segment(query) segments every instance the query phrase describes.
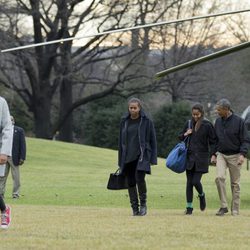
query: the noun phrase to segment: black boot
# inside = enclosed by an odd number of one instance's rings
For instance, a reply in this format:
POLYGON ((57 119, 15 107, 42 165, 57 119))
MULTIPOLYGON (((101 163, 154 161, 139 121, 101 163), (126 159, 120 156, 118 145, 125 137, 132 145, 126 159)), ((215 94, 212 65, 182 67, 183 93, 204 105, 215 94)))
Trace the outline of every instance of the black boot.
POLYGON ((145 181, 137 184, 138 185, 138 189, 140 202, 140 210, 139 215, 142 216, 146 215, 147 213, 147 208, 146 204, 147 194, 146 182, 145 181))
POLYGON ((198 195, 200 202, 200 210, 203 211, 204 211, 206 207, 206 203, 205 194, 204 192, 203 195, 198 195))
POLYGON ((128 192, 130 200, 131 205, 133 212, 133 216, 135 216, 139 215, 139 208, 138 195, 136 186, 132 187, 130 187, 128 188, 128 192))

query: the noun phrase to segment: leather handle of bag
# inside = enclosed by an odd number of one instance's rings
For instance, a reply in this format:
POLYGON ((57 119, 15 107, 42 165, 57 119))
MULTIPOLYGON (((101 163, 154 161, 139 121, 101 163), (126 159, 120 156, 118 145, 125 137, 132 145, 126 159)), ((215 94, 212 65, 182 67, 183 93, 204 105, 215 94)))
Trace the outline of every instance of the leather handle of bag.
MULTIPOLYGON (((190 133, 187 137, 187 148, 188 148, 190 140, 190 133)), ((191 120, 188 120, 188 129, 189 129, 193 128, 191 126, 191 120)))
MULTIPOLYGON (((193 128, 191 126, 191 120, 188 120, 188 129, 189 129, 193 128)), ((191 134, 188 135, 184 138, 184 142, 188 141, 186 142, 188 142, 190 135, 191 134)))
POLYGON ((120 173, 120 168, 118 168, 114 174, 117 175, 121 174, 120 173))

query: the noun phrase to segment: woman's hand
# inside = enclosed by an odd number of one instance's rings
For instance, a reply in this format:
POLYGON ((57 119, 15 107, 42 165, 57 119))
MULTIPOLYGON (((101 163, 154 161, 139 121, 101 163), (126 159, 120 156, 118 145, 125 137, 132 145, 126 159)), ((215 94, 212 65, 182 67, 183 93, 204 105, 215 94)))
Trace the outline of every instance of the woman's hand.
POLYGON ((191 134, 192 134, 192 129, 188 129, 184 134, 185 137, 191 134))
POLYGON ((217 159, 216 155, 212 155, 211 160, 211 164, 216 165, 217 159))
POLYGON ((245 157, 244 156, 240 154, 240 155, 237 162, 238 165, 242 165, 244 163, 245 157))
POLYGON ((5 164, 6 163, 8 158, 7 155, 1 154, 0 155, 0 164, 5 164))

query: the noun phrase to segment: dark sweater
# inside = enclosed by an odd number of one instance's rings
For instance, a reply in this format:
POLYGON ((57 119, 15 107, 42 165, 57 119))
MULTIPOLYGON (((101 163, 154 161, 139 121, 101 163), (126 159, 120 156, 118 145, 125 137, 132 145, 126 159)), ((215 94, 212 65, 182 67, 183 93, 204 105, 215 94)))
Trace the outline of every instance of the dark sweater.
POLYGON ((140 122, 140 117, 137 119, 128 119, 127 136, 127 150, 126 154, 125 163, 128 163, 133 161, 139 158, 140 152, 139 138, 138 134, 138 130, 140 122))
MULTIPOLYGON (((138 133, 140 152, 139 158, 137 166, 137 170, 146 172, 147 174, 151 173, 151 164, 156 166, 157 162, 157 149, 156 136, 153 122, 149 119, 145 113, 141 109, 140 113, 141 117, 140 118, 140 123, 138 129, 138 133)), ((126 112, 126 114, 121 120, 120 126, 118 156, 118 164, 122 174, 126 163, 125 159, 127 152, 127 133, 128 121, 130 118, 130 114, 126 112)))
POLYGON ((245 156, 246 156, 250 143, 250 139, 248 135, 248 132, 243 119, 240 117, 234 114, 232 114, 232 115, 225 119, 220 117, 216 119, 215 126, 216 133, 217 137, 216 151, 217 151, 226 155, 230 155, 239 153, 245 156))

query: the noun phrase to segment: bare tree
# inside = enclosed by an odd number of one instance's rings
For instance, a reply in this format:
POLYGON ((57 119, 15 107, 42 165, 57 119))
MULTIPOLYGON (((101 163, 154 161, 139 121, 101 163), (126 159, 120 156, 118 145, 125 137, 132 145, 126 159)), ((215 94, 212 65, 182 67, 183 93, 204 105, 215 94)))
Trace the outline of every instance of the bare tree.
MULTIPOLYGON (((154 78, 154 74, 161 69, 189 60, 204 54, 217 43, 218 29, 213 18, 194 23, 192 22, 160 27, 142 29, 131 32, 116 33, 111 35, 97 36, 81 41, 82 45, 76 48, 72 42, 65 42, 7 54, 1 62, 1 82, 7 87, 18 93, 34 116, 36 137, 51 138, 56 131, 60 131, 60 139, 67 141, 72 141, 72 114, 75 109, 91 101, 113 93, 118 95, 127 96, 137 93, 143 93, 163 90, 171 96, 173 101, 177 101, 181 99, 192 99, 198 96, 207 95, 201 84, 206 78, 202 72, 196 69, 181 72, 159 81, 154 78), (194 87, 199 86, 198 91, 193 91, 194 87)), ((54 0, 47 2, 39 0, 16 0, 16 5, 5 3, 12 11, 7 16, 7 11, 3 12, 5 22, 10 23, 9 28, 4 30, 4 41, 1 46, 7 47, 21 45, 30 42, 40 42, 75 36, 90 29, 93 34, 93 27, 100 32, 120 28, 198 15, 205 12, 203 6, 206 5, 206 13, 215 12, 218 8, 217 0, 208 3, 204 0, 157 0, 109 1, 94 0, 90 1, 70 0, 54 0), (24 20, 31 23, 32 30, 22 29, 24 20)))
MULTIPOLYGON (((6 57, 4 70, 2 70, 4 76, 2 80, 6 87, 13 89, 22 97, 29 109, 34 114, 35 126, 35 133, 37 137, 47 138, 51 138, 54 131, 62 128, 61 139, 71 141, 72 121, 71 117, 65 114, 71 114, 71 111, 80 104, 75 100, 73 104, 72 87, 75 82, 72 75, 85 68, 83 63, 80 67, 77 65, 84 55, 89 60, 84 62, 89 65, 91 61, 105 60, 105 58, 98 58, 100 50, 96 53, 96 49, 106 37, 92 37, 86 44, 76 51, 72 53, 72 43, 68 42, 61 44, 55 44, 41 47, 37 47, 33 50, 28 50, 15 53, 6 57), (51 119, 52 102, 58 90, 60 94, 60 103, 59 114, 57 118, 60 122, 52 128, 51 119), (21 75, 17 78, 11 74, 11 67, 17 72, 19 68, 21 75), (76 64, 73 73, 73 64, 76 64)), ((49 41, 67 37, 74 36, 81 30, 84 23, 93 22, 99 22, 99 30, 105 22, 109 23, 110 16, 110 12, 119 1, 117 1, 107 9, 98 15, 98 8, 102 7, 101 1, 92 1, 86 6, 81 6, 84 1, 67 1, 55 0, 45 4, 43 1, 33 0, 27 1, 17 0, 17 6, 21 11, 12 15, 22 15, 31 16, 33 27, 33 37, 35 43, 39 43, 45 40, 49 41), (83 9, 82 13, 76 10, 79 6, 83 9)), ((87 97, 83 103, 107 95, 120 83, 116 83, 101 91, 87 97)), ((7 31, 10 35, 12 45, 22 45, 25 41, 24 37, 18 38, 18 23, 15 23, 16 30, 7 31)), ((93 79, 85 77, 84 81, 91 82, 93 79)), ((101 83, 96 80, 96 84, 101 83)), ((117 16, 122 13, 116 13, 117 16)))
MULTIPOLYGON (((96 36, 84 42, 82 46, 77 49, 72 48, 72 42, 67 42, 39 47, 6 55, 5 64, 2 68, 2 82, 5 86, 14 90, 20 95, 29 109, 34 114, 35 128, 36 137, 49 138, 59 129, 61 140, 72 141, 72 112, 78 107, 98 98, 101 98, 111 93, 126 95, 138 92, 144 92, 151 88, 152 84, 140 69, 146 66, 138 58, 143 55, 145 50, 149 51, 148 31, 144 31, 144 36, 137 47, 131 45, 131 40, 128 33, 109 36, 96 36), (57 115, 51 117, 51 109, 59 105, 57 115), (112 46, 103 46, 109 42, 113 43, 112 46), (139 80, 143 85, 133 83, 139 80)), ((85 26, 95 24, 97 31, 102 31, 131 25, 132 26, 146 21, 146 15, 154 10, 157 1, 139 1, 120 3, 120 1, 101 1, 93 0, 88 2, 73 0, 69 1, 57 0, 47 2, 36 0, 16 0, 16 12, 11 13, 17 17, 14 28, 7 32, 12 46, 21 45, 29 41, 38 43, 77 35, 85 26), (18 24, 22 18, 26 18, 32 22, 33 32, 22 31, 18 24), (127 17, 135 6, 139 6, 138 14, 127 22, 127 17)), ((179 1, 168 1, 170 6, 179 1)), ((161 11, 161 15, 165 12, 161 11)))
MULTIPOLYGON (((215 18, 209 18, 198 21, 193 21, 182 23, 178 23, 174 25, 166 27, 161 27, 159 34, 159 39, 161 42, 158 46, 162 51, 162 58, 159 62, 157 66, 165 69, 188 61, 207 54, 217 45, 218 38, 221 32, 222 32, 218 24, 221 20, 216 19, 217 23, 215 22, 215 18)), ((163 91, 167 92, 171 97, 173 102, 174 102, 184 99, 192 100, 206 98, 207 90, 204 86, 207 76, 205 72, 198 68, 194 68, 171 74, 171 75, 160 80, 160 85, 163 91)), ((195 0, 185 1, 183 0, 178 2, 178 6, 172 11, 164 16, 165 19, 179 19, 184 18, 187 16, 198 16, 206 10, 206 14, 215 13, 219 8, 219 1, 215 0, 209 2, 202 0, 195 0)))

